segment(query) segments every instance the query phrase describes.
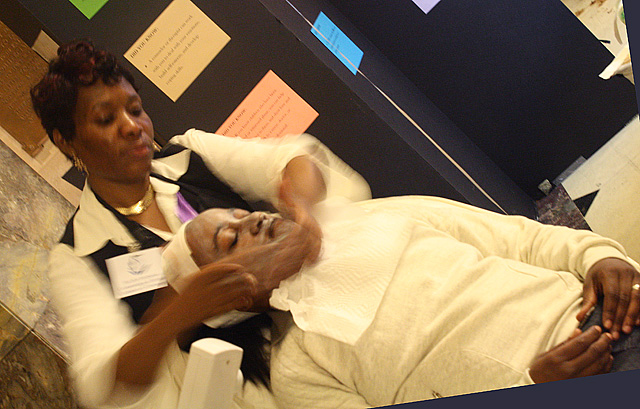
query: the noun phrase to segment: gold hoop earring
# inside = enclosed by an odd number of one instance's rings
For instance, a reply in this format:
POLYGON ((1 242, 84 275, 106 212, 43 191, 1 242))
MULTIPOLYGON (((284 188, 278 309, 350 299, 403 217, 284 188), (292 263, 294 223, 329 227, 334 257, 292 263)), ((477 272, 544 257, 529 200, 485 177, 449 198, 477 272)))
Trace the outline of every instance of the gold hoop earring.
POLYGON ((72 153, 72 158, 73 166, 82 173, 87 174, 88 174, 88 172, 86 166, 79 157, 77 157, 75 153, 72 153))

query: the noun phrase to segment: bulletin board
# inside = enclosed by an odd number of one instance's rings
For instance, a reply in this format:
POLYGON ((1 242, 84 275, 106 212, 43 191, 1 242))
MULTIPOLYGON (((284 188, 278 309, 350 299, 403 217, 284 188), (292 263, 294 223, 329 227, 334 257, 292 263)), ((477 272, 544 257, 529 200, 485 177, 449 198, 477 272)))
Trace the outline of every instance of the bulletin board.
MULTIPOLYGON (((158 134, 165 138, 195 128, 216 131, 262 78, 271 70, 318 112, 318 118, 306 130, 321 140, 368 180, 376 197, 404 194, 431 194, 467 202, 466 198, 445 180, 391 129, 290 33, 256 0, 236 0, 232 2, 193 1, 197 6, 231 38, 229 42, 175 102, 123 58, 124 65, 131 69, 140 85, 145 108, 150 113, 158 134)), ((57 42, 61 43, 80 38, 90 38, 96 43, 122 56, 171 2, 170 1, 136 2, 109 0, 89 19, 68 0, 42 2, 35 0, 20 0, 21 4, 38 19, 57 42)))
MULTIPOLYGON (((42 2, 35 0, 18 0, 44 27, 58 43, 86 37, 119 55, 124 65, 131 69, 139 84, 146 110, 150 113, 160 140, 165 140, 192 127, 214 132, 229 128, 234 117, 240 117, 239 107, 265 78, 275 76, 316 113, 305 131, 317 137, 367 179, 371 186, 374 197, 415 194, 445 197, 497 211, 535 216, 534 201, 471 138, 463 126, 451 119, 449 113, 435 104, 400 70, 365 37, 359 37, 357 32, 346 31, 364 51, 363 66, 374 67, 381 78, 387 78, 393 92, 406 99, 425 129, 443 149, 439 150, 391 106, 367 85, 358 84, 362 74, 349 72, 355 84, 325 55, 318 53, 318 45, 295 33, 295 21, 289 21, 287 16, 292 10, 290 2, 248 0, 188 2, 197 8, 229 38, 199 70, 187 87, 173 94, 162 89, 143 72, 145 68, 128 57, 146 38, 153 39, 152 26, 173 2, 166 0, 141 3, 118 0, 103 1, 91 10, 85 10, 68 0, 42 2), (276 7, 287 7, 286 12, 278 13, 276 7), (451 163, 461 163, 462 171, 451 163)), ((306 6, 322 11, 322 2, 307 2, 306 6)), ((186 34, 194 20, 184 20, 184 30, 179 34, 186 34)), ((342 28, 348 25, 338 17, 335 22, 342 28)), ((189 46, 188 38, 180 47, 189 46)))

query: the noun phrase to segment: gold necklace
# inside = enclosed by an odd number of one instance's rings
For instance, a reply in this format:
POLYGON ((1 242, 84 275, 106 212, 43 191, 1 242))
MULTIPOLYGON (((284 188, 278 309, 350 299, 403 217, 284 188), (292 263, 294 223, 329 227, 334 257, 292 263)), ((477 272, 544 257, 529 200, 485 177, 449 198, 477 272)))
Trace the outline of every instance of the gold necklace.
POLYGON ((138 215, 142 213, 149 208, 153 200, 154 192, 150 183, 146 192, 142 199, 133 205, 129 207, 114 207, 118 212, 125 216, 138 215))

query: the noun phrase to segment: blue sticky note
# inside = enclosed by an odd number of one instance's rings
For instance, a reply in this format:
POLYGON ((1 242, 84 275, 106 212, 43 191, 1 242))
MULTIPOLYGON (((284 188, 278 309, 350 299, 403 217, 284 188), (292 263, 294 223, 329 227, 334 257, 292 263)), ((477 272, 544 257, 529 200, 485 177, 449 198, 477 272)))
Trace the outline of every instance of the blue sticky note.
POLYGON ((354 75, 357 74, 357 70, 363 57, 363 51, 358 48, 323 12, 320 12, 311 31, 354 75))

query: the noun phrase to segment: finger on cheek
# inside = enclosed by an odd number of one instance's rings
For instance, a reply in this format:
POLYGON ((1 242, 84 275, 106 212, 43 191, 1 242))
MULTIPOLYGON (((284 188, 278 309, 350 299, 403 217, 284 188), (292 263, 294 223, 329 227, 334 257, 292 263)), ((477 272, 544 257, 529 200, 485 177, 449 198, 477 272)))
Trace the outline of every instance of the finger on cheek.
POLYGON ((258 288, 258 281, 256 277, 252 274, 246 272, 242 274, 243 278, 249 286, 251 295, 254 296, 257 294, 258 288))
POLYGON ((237 305, 235 309, 239 310, 240 311, 245 311, 250 309, 253 305, 253 298, 251 297, 244 296, 242 297, 238 297, 237 301, 237 305))

